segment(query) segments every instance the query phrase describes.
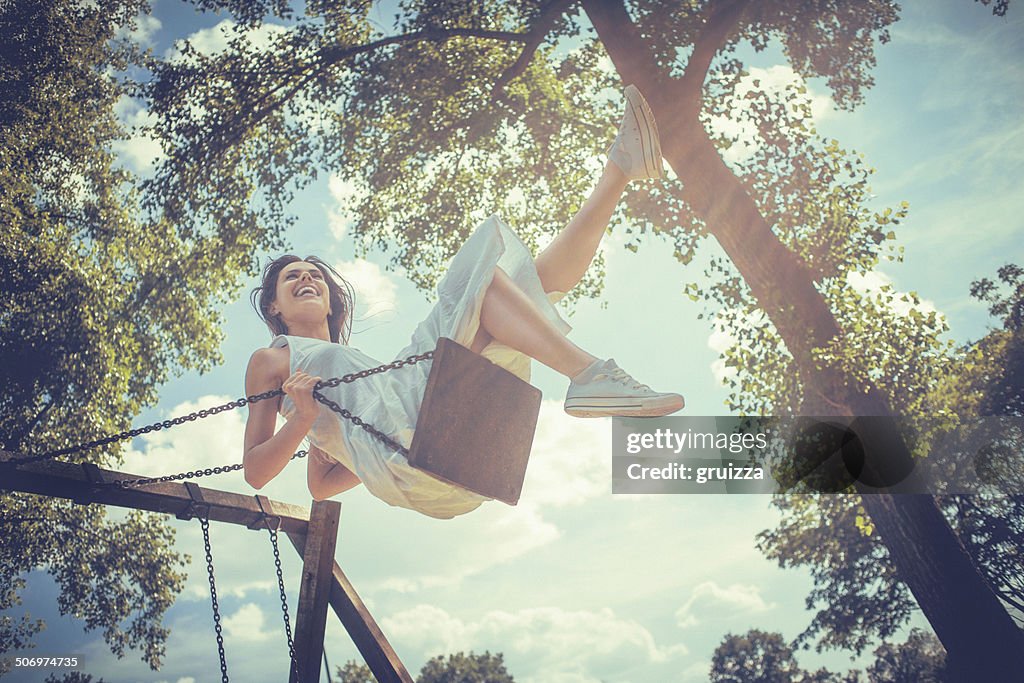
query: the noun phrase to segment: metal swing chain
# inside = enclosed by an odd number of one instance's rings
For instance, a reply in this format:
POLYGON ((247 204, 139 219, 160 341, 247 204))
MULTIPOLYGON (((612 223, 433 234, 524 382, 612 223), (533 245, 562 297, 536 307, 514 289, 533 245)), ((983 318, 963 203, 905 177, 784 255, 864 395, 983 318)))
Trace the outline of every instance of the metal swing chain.
POLYGON ((216 589, 209 531, 209 524, 208 515, 199 515, 198 518, 202 527, 209 580, 213 615, 222 677, 222 683, 229 683, 222 632, 221 619, 216 589))
POLYGON ((332 400, 320 393, 320 389, 334 387, 343 382, 350 382, 373 374, 377 374, 408 365, 413 365, 421 361, 433 358, 434 352, 431 351, 397 360, 391 363, 340 378, 334 378, 320 383, 314 388, 313 395, 316 400, 370 434, 393 450, 398 451, 408 458, 409 454, 408 449, 370 424, 364 421, 332 400))
MULTIPOLYGON (((125 480, 114 480, 107 483, 124 489, 156 483, 162 483, 199 477, 239 470, 245 466, 241 463, 228 466, 219 466, 175 474, 156 477, 125 480)), ((305 457, 308 453, 305 449, 297 452, 292 456, 292 460, 305 457)))
MULTIPOLYGON (((39 455, 10 459, 7 464, 16 466, 73 454, 182 424, 271 398, 285 395, 281 388, 234 400, 212 408, 199 410, 192 413, 61 449, 52 450, 39 455)), ((392 439, 336 403, 319 393, 319 389, 335 387, 342 383, 347 383, 433 358, 434 352, 428 351, 373 368, 319 382, 313 390, 314 397, 329 408, 368 432, 391 448, 408 455, 408 451, 392 439)), ((124 487, 203 476, 241 469, 243 464, 237 464, 145 479, 113 481, 109 484, 124 487)), ((293 459, 306 456, 306 451, 301 451, 292 456, 293 459)))
MULTIPOLYGON (((278 543, 278 529, 270 527, 268 522, 267 527, 272 542, 275 564, 278 582, 285 629, 292 669, 294 672, 296 680, 300 680, 300 673, 298 661, 295 653, 289 614, 278 543)), ((280 523, 280 518, 278 518, 278 528, 280 523)))
POLYGON ((70 455, 156 431, 189 422, 270 398, 284 394, 281 389, 268 391, 245 398, 241 398, 213 408, 199 410, 187 415, 161 421, 143 427, 132 429, 91 441, 60 449, 52 450, 39 455, 13 459, 8 461, 16 466, 54 458, 59 456, 70 455))

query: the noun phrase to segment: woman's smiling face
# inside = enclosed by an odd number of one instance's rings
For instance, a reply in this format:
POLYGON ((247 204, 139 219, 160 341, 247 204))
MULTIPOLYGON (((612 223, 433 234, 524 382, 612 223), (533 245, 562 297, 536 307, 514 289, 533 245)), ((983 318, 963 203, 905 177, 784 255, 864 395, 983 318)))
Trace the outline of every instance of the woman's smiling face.
POLYGON ((269 261, 263 271, 260 284, 251 291, 250 300, 257 313, 274 335, 286 334, 327 340, 337 343, 347 344, 352 322, 353 296, 351 285, 332 267, 313 254, 302 259, 292 254, 286 254, 269 261))
POLYGON ((290 329, 294 323, 311 323, 324 321, 331 312, 330 301, 330 294, 323 272, 314 264, 304 261, 297 261, 284 267, 278 275, 276 286, 276 295, 271 307, 271 313, 280 314, 290 329))

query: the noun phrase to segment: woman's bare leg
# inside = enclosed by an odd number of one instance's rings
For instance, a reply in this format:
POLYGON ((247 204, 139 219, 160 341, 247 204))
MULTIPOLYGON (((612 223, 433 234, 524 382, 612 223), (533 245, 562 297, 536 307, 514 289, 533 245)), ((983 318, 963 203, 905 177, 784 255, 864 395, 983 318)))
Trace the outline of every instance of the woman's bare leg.
POLYGON ((568 292, 580 281, 594 258, 599 244, 606 231, 608 223, 628 181, 626 176, 613 162, 608 161, 594 190, 570 222, 563 228, 552 242, 535 258, 535 265, 545 292, 568 292))
MULTIPOLYGON (((611 216, 628 181, 618 166, 608 160, 595 188, 573 218, 534 260, 544 292, 568 292, 580 281, 593 259, 611 216)), ((519 323, 529 320, 542 321, 551 329, 540 333, 545 338, 549 331, 562 338, 572 349, 554 339, 551 348, 558 348, 557 355, 569 354, 554 362, 563 366, 565 358, 573 358, 568 367, 575 368, 585 358, 590 358, 580 369, 596 359, 564 338, 543 316, 516 285, 499 268, 498 288, 494 293, 496 310, 518 310, 527 303, 534 312, 519 323), (515 293, 506 292, 507 286, 516 289, 515 293)), ((493 338, 518 350, 561 372, 559 368, 493 334, 489 328, 501 325, 501 319, 490 319, 490 326, 484 320, 470 348, 479 354, 493 338)), ((532 338, 537 333, 524 325, 519 333, 532 338)), ((516 335, 516 330, 506 329, 504 335, 516 335)), ((538 339, 524 340, 532 346, 538 339)), ((523 339, 517 339, 516 343, 523 343, 523 339)))
POLYGON ((470 348, 478 353, 492 338, 535 359, 570 378, 574 377, 597 359, 574 344, 553 324, 503 270, 496 267, 494 277, 485 295, 481 312, 481 329, 470 348))

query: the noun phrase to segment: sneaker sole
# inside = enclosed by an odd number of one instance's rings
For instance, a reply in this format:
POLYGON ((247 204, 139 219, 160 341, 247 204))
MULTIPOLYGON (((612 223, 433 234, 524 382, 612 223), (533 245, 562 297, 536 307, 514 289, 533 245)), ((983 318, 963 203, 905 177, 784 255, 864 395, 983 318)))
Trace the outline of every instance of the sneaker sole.
POLYGON ((593 397, 574 399, 567 399, 564 404, 564 409, 567 414, 576 417, 605 417, 609 416, 626 417, 655 417, 667 415, 682 409, 685 405, 685 400, 680 396, 671 396, 657 399, 625 401, 620 397, 611 397, 607 398, 593 397))
POLYGON ((655 120, 651 109, 645 98, 635 86, 631 85, 626 88, 625 93, 630 110, 641 132, 642 138, 646 143, 641 145, 644 152, 644 162, 647 175, 653 179, 661 179, 664 175, 661 161, 662 157, 659 137, 655 120))

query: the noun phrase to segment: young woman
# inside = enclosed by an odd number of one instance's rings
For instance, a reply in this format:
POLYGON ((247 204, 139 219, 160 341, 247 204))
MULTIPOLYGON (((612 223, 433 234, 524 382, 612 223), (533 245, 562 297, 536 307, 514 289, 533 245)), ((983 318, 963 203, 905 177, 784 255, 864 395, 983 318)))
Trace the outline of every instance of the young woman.
MULTIPOLYGON (((564 407, 571 416, 660 416, 683 408, 682 395, 656 392, 632 378, 611 360, 599 359, 568 340, 569 326, 551 305, 579 282, 592 260, 618 200, 629 180, 663 177, 660 147, 652 112, 635 86, 626 88, 627 107, 598 185, 572 220, 535 259, 514 232, 495 215, 480 224, 456 254, 438 288, 439 300, 398 358, 433 350, 440 336, 449 337, 528 381, 533 358, 571 379, 564 407)), ((308 486, 314 499, 323 500, 363 482, 380 499, 439 518, 449 518, 476 508, 485 499, 411 467, 403 456, 314 400, 311 392, 321 378, 338 377, 383 364, 346 344, 352 317, 352 298, 347 283, 335 281, 336 272, 315 256, 304 260, 288 255, 272 261, 264 271, 261 286, 253 290, 253 305, 275 335, 269 348, 258 349, 250 359, 245 379, 247 396, 281 387, 286 396, 251 404, 245 432, 244 469, 247 482, 259 489, 281 472, 307 435, 309 439, 308 486), (276 431, 278 410, 287 421, 276 431)), ((422 362, 323 390, 328 397, 408 448, 429 372, 429 362, 422 362)))

